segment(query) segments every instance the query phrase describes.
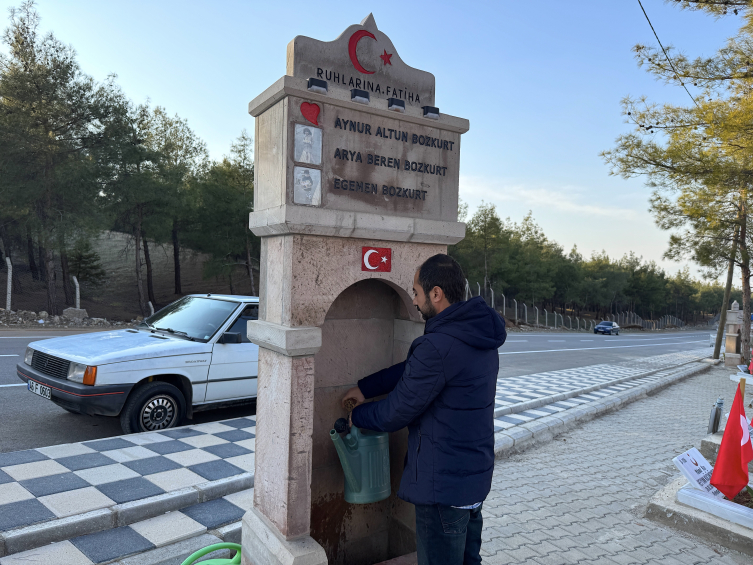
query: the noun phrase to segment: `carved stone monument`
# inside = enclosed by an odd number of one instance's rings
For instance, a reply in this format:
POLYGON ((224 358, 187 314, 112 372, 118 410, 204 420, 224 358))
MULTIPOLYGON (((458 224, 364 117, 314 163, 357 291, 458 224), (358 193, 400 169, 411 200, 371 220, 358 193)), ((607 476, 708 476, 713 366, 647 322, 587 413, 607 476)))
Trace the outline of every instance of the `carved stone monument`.
POLYGON ((413 506, 396 499, 407 445, 407 429, 390 436, 392 497, 376 504, 352 505, 343 500, 343 474, 329 431, 336 419, 346 415, 339 403, 344 393, 362 377, 405 359, 411 341, 424 332, 420 316, 411 303, 413 275, 422 261, 464 238, 465 225, 457 221, 460 138, 470 128, 467 120, 441 113, 435 105, 434 76, 405 64, 389 38, 378 29, 371 14, 360 24, 349 26, 335 41, 325 42, 298 36, 288 46, 287 73, 248 105, 255 119, 255 201, 249 227, 262 238, 259 322, 249 323, 248 339, 260 345, 254 506, 243 518, 243 564, 307 563, 370 564, 415 551, 415 519, 413 506))
POLYGON ((731 309, 727 311, 726 323, 725 350, 725 366, 736 367, 741 361, 741 340, 742 318, 742 312, 737 301, 732 302, 731 309))

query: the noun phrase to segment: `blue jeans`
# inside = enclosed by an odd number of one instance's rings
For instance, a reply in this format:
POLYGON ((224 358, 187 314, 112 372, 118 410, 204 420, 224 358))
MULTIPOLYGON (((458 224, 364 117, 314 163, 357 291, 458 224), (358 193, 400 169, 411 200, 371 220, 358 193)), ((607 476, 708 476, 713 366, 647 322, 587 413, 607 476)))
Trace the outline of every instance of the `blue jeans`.
POLYGON ((480 506, 472 510, 462 509, 440 505, 416 505, 416 522, 417 556, 418 565, 476 565, 481 563, 480 551, 482 526, 483 522, 480 506))

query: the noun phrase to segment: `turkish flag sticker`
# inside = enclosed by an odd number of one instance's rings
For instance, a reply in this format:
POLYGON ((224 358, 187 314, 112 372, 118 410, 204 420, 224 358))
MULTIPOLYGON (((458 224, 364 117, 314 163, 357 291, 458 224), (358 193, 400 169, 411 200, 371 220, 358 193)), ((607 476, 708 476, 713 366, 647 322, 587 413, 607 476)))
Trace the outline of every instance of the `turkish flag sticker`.
POLYGON ((391 248, 366 247, 362 247, 362 271, 381 272, 391 272, 391 248))

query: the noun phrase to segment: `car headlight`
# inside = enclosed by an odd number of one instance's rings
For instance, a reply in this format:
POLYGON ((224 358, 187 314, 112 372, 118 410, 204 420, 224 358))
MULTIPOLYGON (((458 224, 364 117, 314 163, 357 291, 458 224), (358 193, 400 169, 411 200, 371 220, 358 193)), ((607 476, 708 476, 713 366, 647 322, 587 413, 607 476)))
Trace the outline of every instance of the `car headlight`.
POLYGON ((96 382, 97 366, 88 366, 84 364, 76 363, 71 362, 68 372, 67 379, 79 383, 87 385, 94 385, 96 382))
POLYGON ((25 353, 24 361, 26 365, 27 365, 31 366, 33 357, 34 350, 29 347, 27 347, 25 353))

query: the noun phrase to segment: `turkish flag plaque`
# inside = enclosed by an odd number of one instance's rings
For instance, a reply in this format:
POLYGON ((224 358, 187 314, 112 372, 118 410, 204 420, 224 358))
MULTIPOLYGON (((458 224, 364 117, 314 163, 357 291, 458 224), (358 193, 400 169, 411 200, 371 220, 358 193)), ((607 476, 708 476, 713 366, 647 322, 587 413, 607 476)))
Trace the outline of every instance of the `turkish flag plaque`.
POLYGON ((362 263, 361 265, 362 271, 379 272, 391 272, 391 248, 366 247, 362 247, 362 263))

